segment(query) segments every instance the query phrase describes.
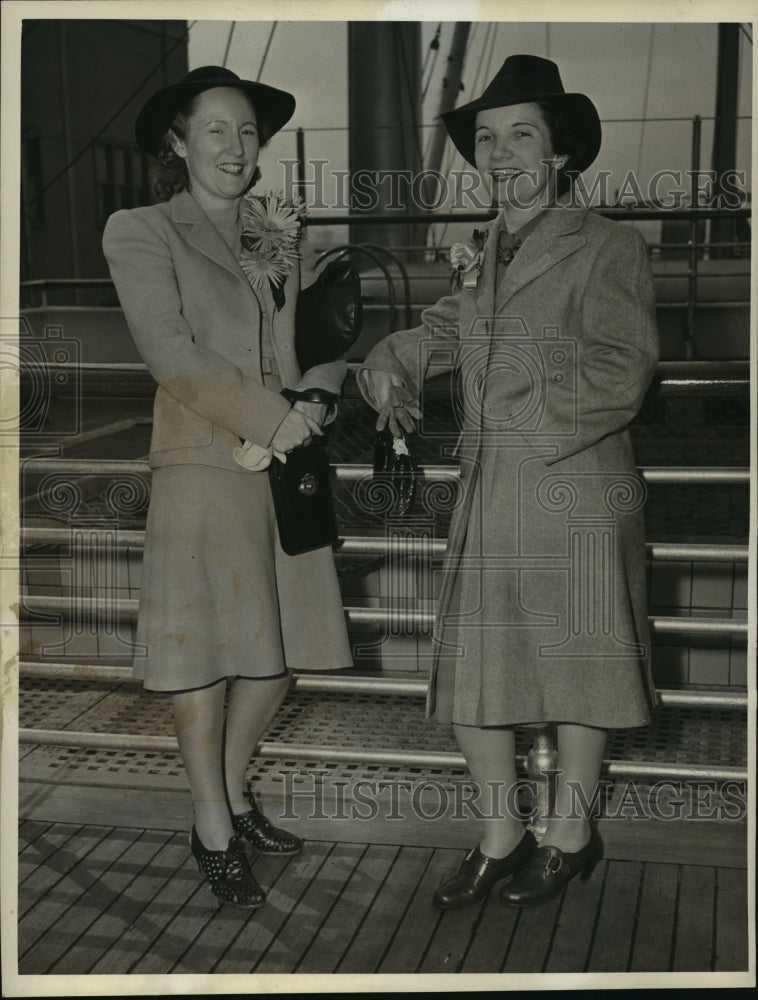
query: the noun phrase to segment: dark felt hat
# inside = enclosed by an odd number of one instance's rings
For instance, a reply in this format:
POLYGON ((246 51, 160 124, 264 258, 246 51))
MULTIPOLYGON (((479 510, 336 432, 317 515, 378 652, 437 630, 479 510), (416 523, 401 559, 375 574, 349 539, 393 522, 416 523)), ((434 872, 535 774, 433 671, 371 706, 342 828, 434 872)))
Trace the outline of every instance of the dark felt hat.
POLYGON ((568 126, 569 135, 574 135, 574 149, 565 150, 571 154, 565 169, 580 172, 593 162, 600 148, 602 131, 598 114, 593 102, 584 94, 565 92, 557 65, 550 60, 530 55, 515 55, 507 58, 500 70, 479 99, 445 113, 441 116, 452 140, 459 151, 468 162, 475 166, 475 124, 477 111, 511 105, 548 100, 568 126))
POLYGON ((263 143, 284 126, 295 111, 295 98, 290 93, 256 82, 244 80, 228 69, 216 66, 205 66, 193 70, 177 83, 164 87, 149 98, 137 117, 135 128, 136 141, 141 148, 153 155, 157 155, 164 135, 172 123, 177 113, 190 99, 203 91, 217 87, 235 87, 245 92, 255 108, 263 143))

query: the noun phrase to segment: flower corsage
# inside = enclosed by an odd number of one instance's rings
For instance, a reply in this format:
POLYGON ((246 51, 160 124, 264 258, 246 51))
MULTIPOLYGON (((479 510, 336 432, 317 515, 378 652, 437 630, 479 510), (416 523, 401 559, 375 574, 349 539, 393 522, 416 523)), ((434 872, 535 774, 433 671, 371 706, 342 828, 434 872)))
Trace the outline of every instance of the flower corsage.
POLYGON ((486 235, 485 231, 474 229, 472 235, 472 243, 457 242, 451 245, 449 253, 449 258, 453 273, 451 281, 453 290, 461 288, 476 288, 482 272, 482 265, 486 235))
POLYGON ((243 227, 241 238, 243 250, 239 262, 244 273, 254 288, 262 289, 268 280, 277 309, 284 305, 284 283, 300 256, 299 250, 305 207, 300 198, 287 199, 282 192, 270 192, 263 195, 248 194, 244 197, 240 214, 243 227))

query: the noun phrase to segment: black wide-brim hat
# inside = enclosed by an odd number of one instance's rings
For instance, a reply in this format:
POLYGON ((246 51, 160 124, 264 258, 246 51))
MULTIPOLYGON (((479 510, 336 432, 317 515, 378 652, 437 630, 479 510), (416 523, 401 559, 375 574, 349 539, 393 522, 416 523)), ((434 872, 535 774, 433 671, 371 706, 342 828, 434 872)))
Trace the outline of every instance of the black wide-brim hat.
POLYGON ((474 101, 441 115, 452 141, 466 160, 475 167, 475 133, 476 115, 478 111, 517 104, 549 101, 567 124, 569 133, 578 139, 573 150, 565 150, 571 155, 563 170, 581 172, 593 162, 600 148, 602 133, 599 117, 593 102, 584 94, 565 92, 557 65, 550 60, 530 55, 515 55, 507 58, 498 73, 481 96, 474 101))
POLYGON ((286 124, 294 112, 296 103, 293 94, 260 83, 244 80, 228 69, 216 66, 205 66, 193 70, 177 83, 164 87, 151 96, 138 114, 135 127, 135 137, 139 146, 154 156, 158 155, 163 137, 172 124, 177 113, 191 98, 206 90, 218 87, 234 87, 246 93, 255 108, 262 144, 286 124))

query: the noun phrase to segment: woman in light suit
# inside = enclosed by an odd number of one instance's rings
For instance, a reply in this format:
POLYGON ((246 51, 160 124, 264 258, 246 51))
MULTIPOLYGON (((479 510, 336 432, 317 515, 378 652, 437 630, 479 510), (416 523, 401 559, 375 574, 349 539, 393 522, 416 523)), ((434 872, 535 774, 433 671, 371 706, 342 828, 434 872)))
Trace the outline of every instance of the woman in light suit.
POLYGON ((244 785, 251 754, 288 691, 291 670, 327 670, 352 666, 341 599, 330 547, 290 558, 279 544, 266 469, 273 453, 282 456, 310 440, 332 416, 323 403, 286 401, 280 389, 340 391, 347 367, 341 360, 300 373, 294 350, 294 316, 302 278, 300 260, 295 260, 283 280, 253 284, 240 265, 243 197, 258 177, 258 149, 291 118, 296 101, 286 92, 245 80, 220 67, 202 67, 150 97, 137 119, 138 145, 160 160, 155 189, 161 203, 112 215, 102 243, 126 318, 142 357, 157 382, 150 458, 152 485, 141 587, 138 640, 146 649, 143 664, 145 688, 172 694, 177 737, 194 802, 191 849, 217 898, 251 909, 262 905, 266 896, 251 872, 246 847, 262 853, 297 854, 301 839, 270 824, 244 785))
POLYGON ((655 368, 658 353, 652 280, 644 241, 635 229, 604 219, 582 205, 573 183, 599 152, 601 132, 597 111, 588 96, 564 92, 557 65, 544 58, 512 55, 480 98, 442 116, 449 133, 463 157, 477 168, 499 210, 495 219, 451 254, 460 274, 460 288, 423 313, 421 327, 389 336, 371 351, 359 376, 364 395, 395 434, 414 429, 422 383, 431 376, 449 373, 461 430, 459 445, 463 499, 452 520, 438 614, 436 659, 429 687, 428 715, 452 724, 479 793, 484 834, 455 877, 439 887, 433 901, 445 910, 479 902, 502 880, 501 900, 523 907, 552 899, 578 873, 588 874, 602 850, 583 803, 591 803, 601 767, 607 729, 647 725, 655 699, 649 664, 642 484, 636 472, 627 426, 638 411, 655 368), (516 809, 515 726, 556 723, 558 758, 554 808, 540 845, 524 827, 516 809))

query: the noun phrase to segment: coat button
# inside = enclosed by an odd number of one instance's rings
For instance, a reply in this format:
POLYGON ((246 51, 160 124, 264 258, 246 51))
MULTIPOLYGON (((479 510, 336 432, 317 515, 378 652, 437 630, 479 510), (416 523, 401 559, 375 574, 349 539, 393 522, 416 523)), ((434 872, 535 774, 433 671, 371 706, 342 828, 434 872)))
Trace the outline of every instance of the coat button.
POLYGON ((288 352, 292 349, 290 344, 283 344, 282 346, 282 350, 286 352, 288 352))

